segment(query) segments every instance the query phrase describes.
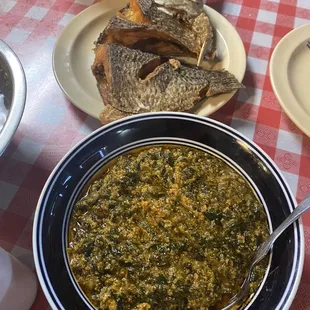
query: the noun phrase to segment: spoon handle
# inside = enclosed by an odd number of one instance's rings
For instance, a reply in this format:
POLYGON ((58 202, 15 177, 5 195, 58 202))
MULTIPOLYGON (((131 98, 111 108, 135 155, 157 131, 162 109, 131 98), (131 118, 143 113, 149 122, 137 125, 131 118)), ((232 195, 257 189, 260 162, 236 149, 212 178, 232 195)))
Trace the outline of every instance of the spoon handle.
POLYGON ((271 248, 273 244, 282 233, 305 212, 310 209, 310 195, 309 193, 306 197, 281 224, 277 227, 267 240, 261 244, 257 252, 256 253, 254 261, 257 263, 268 253, 271 248))

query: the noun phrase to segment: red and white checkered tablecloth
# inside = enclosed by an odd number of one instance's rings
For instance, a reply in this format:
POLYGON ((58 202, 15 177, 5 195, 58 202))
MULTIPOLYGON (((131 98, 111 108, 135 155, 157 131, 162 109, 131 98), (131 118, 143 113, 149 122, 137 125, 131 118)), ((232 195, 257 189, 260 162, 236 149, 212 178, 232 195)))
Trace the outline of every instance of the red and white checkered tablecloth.
MULTIPOLYGON (((86 135, 100 126, 99 122, 75 108, 64 96, 57 84, 52 71, 52 52, 56 38, 67 23, 77 14, 96 1, 92 0, 0 0, 0 38, 6 41, 17 53, 21 60, 25 70, 28 84, 28 92, 26 108, 21 124, 6 152, 0 159, 0 245, 30 266, 33 266, 31 235, 34 211, 41 190, 49 174, 63 155, 74 145, 86 135)), ((310 0, 209 0, 208 4, 221 12, 237 29, 244 43, 247 55, 247 69, 244 81, 246 89, 240 90, 236 96, 212 117, 230 125, 252 139, 265 150, 281 169, 298 201, 310 192, 310 139, 297 128, 282 110, 272 90, 268 69, 269 62, 273 49, 282 37, 295 27, 310 22, 310 0)), ((310 213, 303 216, 306 246, 305 265, 300 287, 292 307, 293 310, 310 309, 310 213)), ((50 309, 43 294, 40 290, 32 310, 50 309)))

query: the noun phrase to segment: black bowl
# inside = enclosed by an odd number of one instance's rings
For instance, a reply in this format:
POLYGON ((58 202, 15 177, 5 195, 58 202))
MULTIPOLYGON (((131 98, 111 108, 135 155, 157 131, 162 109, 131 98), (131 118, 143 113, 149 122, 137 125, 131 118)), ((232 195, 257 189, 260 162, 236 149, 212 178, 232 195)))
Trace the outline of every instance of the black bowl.
MULTIPOLYGON (((117 156, 131 149, 147 145, 166 144, 176 144, 187 145, 211 152, 227 161, 242 173, 252 185, 266 209, 269 220, 270 228, 275 228, 291 213, 296 204, 294 197, 279 170, 270 158, 256 145, 234 129, 213 120, 182 113, 150 113, 127 118, 96 130, 82 141, 64 157, 51 174, 44 188, 39 200, 33 228, 33 242, 35 263, 41 285, 50 304, 53 309, 93 309, 77 285, 71 273, 66 255, 68 223, 72 209, 78 195, 85 184, 106 163, 117 156)), ((301 222, 297 222, 288 229, 275 243, 267 272, 261 287, 246 308, 259 310, 289 309, 300 281, 304 257, 304 242, 301 222)))

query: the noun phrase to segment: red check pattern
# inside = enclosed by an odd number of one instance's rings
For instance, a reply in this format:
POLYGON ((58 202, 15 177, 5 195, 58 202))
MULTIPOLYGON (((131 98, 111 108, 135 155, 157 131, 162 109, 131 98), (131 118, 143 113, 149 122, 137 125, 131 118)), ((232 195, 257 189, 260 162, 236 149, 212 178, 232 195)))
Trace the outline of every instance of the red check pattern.
MULTIPOLYGON (((6 41, 18 54, 25 69, 28 85, 28 94, 26 110, 19 128, 7 150, 0 160, 0 245, 27 264, 33 267, 31 233, 35 207, 41 190, 50 172, 66 152, 81 139, 99 126, 98 122, 77 109, 66 100, 54 78, 52 70, 52 52, 56 38, 66 24, 77 14, 96 1, 92 0, 0 0, 0 38, 6 41)), ((247 55, 247 69, 244 81, 246 89, 240 90, 236 96, 212 117, 232 126, 254 141, 266 151, 282 171, 298 201, 310 192, 310 139, 297 128, 282 110, 272 90, 268 69, 269 61, 274 48, 281 38, 291 30, 310 21, 310 0, 209 0, 208 4, 222 13, 237 29, 244 43, 247 55)), ((306 253, 304 270, 300 287, 292 307, 293 310, 310 310, 310 213, 303 217, 306 245, 306 253)), ((31 310, 41 310, 50 309, 41 289, 31 310)))

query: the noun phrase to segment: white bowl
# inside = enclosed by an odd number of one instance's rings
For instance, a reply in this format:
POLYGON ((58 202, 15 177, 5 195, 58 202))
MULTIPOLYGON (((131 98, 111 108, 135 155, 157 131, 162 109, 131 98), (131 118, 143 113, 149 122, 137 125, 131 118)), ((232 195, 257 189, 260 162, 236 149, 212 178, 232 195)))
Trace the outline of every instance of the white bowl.
POLYGON ((4 41, 0 40, 0 94, 4 94, 6 108, 8 112, 5 123, 2 128, 0 126, 0 157, 7 147, 16 131, 20 122, 24 110, 26 98, 26 80, 24 71, 22 65, 17 56, 14 52, 4 41))

